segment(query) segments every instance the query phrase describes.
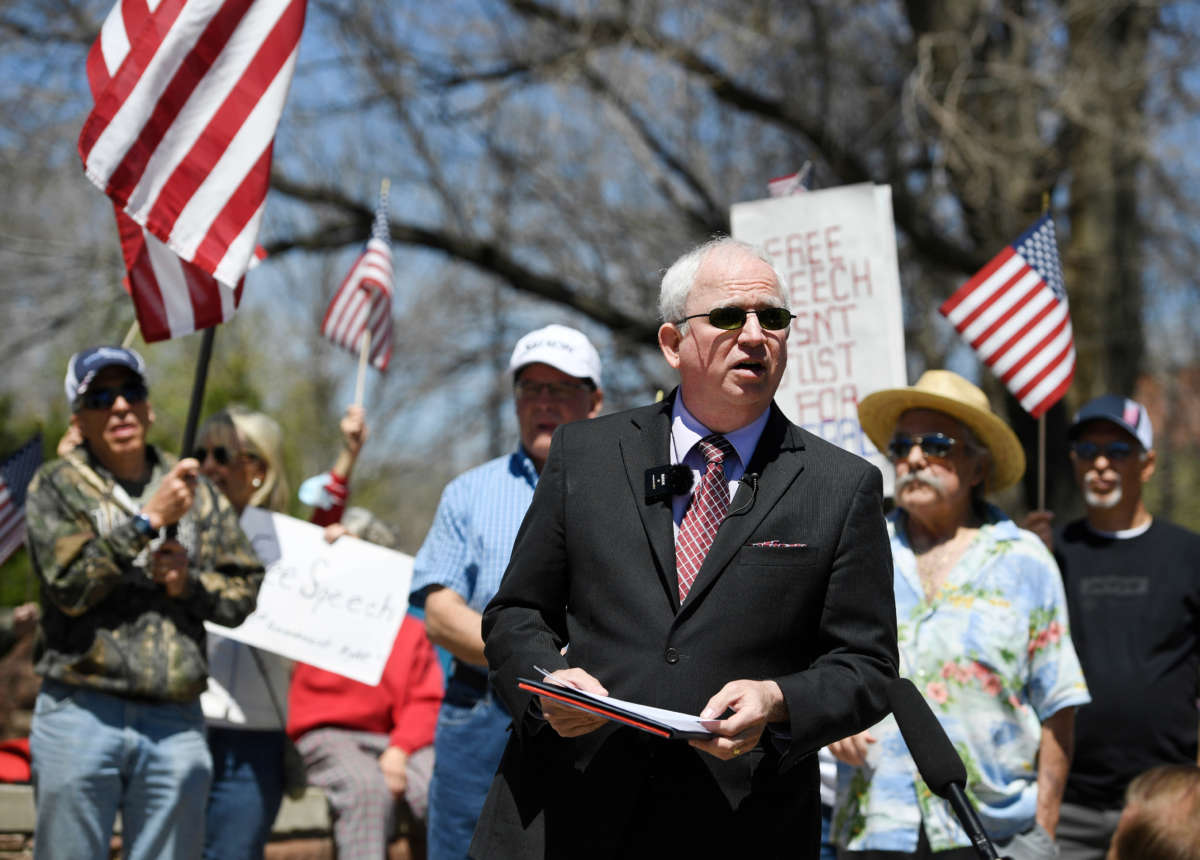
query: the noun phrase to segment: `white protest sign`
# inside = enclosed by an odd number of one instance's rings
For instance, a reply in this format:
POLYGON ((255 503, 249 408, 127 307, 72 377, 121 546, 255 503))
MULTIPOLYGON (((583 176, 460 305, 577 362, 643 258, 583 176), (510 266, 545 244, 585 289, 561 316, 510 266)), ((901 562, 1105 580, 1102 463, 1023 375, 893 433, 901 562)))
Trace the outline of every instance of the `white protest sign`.
POLYGON ((857 402, 874 390, 907 385, 900 287, 889 187, 867 183, 736 204, 731 209, 732 235, 765 249, 781 272, 791 311, 795 314, 788 340, 788 366, 776 396, 777 404, 793 422, 845 449, 871 460, 884 474, 885 492, 890 495, 893 472, 890 464, 863 433, 857 419, 857 402))
POLYGON ((242 527, 267 570, 255 611, 237 629, 206 623, 209 631, 372 685, 378 684, 407 608, 413 557, 345 535, 331 545, 324 540, 322 528, 294 518, 256 508, 247 508, 241 519, 242 527))

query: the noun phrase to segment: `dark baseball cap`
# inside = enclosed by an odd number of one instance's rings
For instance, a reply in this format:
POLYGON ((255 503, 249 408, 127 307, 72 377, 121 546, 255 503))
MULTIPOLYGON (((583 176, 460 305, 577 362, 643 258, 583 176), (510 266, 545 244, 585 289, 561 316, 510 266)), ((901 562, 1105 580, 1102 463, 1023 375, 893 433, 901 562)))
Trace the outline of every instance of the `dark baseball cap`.
POLYGON ((1130 434, 1140 443, 1143 449, 1149 451, 1153 446, 1153 429, 1147 412, 1144 406, 1136 401, 1118 395, 1111 394, 1099 396, 1083 405, 1075 415, 1072 424, 1068 430, 1068 439, 1073 440, 1078 436, 1085 424, 1100 420, 1109 422, 1116 425, 1130 434))
POLYGON ((145 384, 146 366, 144 360, 138 353, 128 348, 116 346, 98 346, 80 351, 70 358, 64 383, 65 393, 69 404, 73 409, 77 399, 87 391, 88 387, 100 371, 107 367, 114 366, 125 367, 137 375, 145 384))

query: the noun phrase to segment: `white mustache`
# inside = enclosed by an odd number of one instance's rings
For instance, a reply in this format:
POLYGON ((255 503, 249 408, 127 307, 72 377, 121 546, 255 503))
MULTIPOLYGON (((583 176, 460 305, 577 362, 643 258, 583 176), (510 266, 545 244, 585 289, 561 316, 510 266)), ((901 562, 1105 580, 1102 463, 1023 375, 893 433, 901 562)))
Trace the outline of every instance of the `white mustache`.
POLYGON ((906 473, 896 479, 895 492, 898 493, 913 484, 924 484, 940 494, 945 494, 945 483, 926 467, 918 471, 906 473))

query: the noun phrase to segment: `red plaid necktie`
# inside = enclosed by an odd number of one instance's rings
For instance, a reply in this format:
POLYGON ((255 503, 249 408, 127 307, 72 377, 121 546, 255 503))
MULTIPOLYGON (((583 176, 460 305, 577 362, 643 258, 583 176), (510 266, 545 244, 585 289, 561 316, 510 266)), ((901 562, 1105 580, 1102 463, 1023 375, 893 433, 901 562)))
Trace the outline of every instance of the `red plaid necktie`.
POLYGON ((735 452, 725 436, 714 434, 704 438, 697 444, 706 461, 706 468, 682 521, 676 541, 676 557, 679 597, 681 604, 686 597, 729 507, 729 490, 723 467, 724 458, 735 452))

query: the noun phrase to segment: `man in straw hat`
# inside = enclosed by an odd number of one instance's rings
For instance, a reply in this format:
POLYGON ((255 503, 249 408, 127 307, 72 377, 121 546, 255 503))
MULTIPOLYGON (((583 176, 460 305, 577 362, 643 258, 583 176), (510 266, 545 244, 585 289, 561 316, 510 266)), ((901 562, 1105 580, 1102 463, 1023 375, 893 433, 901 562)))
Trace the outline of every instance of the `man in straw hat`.
MULTIPOLYGON (((1053 837, 1071 752, 1075 708, 1090 701, 1069 633, 1065 598, 1055 561, 1037 537, 1021 529, 982 496, 1017 483, 1024 471, 1024 453, 1013 431, 992 412, 984 392, 951 371, 927 371, 915 386, 874 392, 861 402, 858 413, 865 433, 895 464, 895 510, 888 517, 900 646, 900 671, 921 689, 966 764, 969 792, 986 829, 1003 853, 1016 859, 1055 857, 1053 837)), ((835 743, 831 749, 841 762, 833 838, 844 856, 931 855, 946 859, 975 857, 975 850, 947 803, 931 794, 921 781, 892 716, 867 731, 835 743)))

